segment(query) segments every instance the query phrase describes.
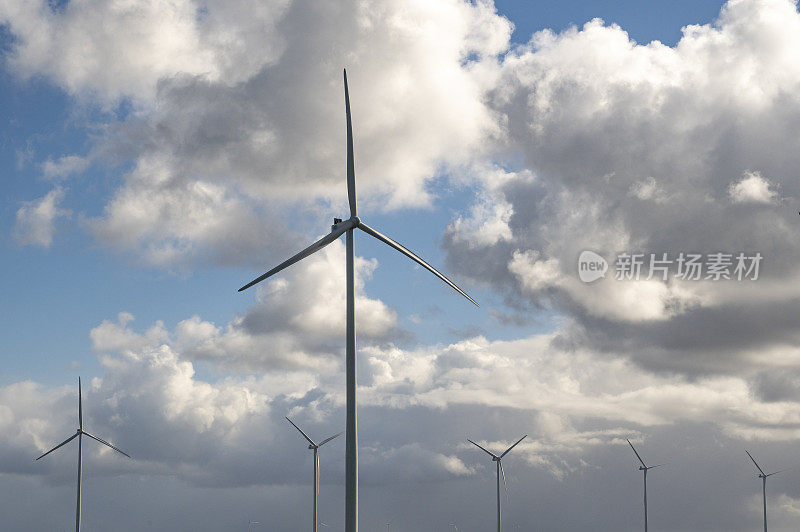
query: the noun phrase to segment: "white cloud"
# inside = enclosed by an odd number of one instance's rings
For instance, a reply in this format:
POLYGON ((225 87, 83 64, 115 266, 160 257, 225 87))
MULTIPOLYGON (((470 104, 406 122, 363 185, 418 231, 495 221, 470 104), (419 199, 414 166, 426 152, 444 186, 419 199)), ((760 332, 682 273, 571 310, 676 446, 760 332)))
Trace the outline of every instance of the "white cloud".
POLYGON ((160 79, 182 73, 204 74, 219 77, 219 69, 212 50, 203 45, 197 22, 199 18, 198 5, 190 1, 181 0, 166 2, 151 0, 143 2, 99 1, 68 2, 59 10, 51 9, 50 3, 43 1, 5 1, 0 11, 0 17, 19 40, 11 56, 11 65, 23 76, 45 74, 72 93, 92 92, 109 101, 125 96, 151 98, 160 79))
MULTIPOLYGON (((234 2, 92 2, 69 2, 60 10, 52 10, 45 2, 5 4, 0 14, 17 40, 11 53, 13 67, 24 76, 44 74, 75 95, 111 102, 133 97, 137 110, 98 139, 91 156, 134 165, 92 227, 103 242, 136 252, 155 265, 172 267, 212 256, 220 263, 239 263, 252 249, 252 239, 226 250, 245 235, 262 234, 271 220, 265 215, 287 199, 305 205, 321 200, 344 207, 344 142, 341 67, 350 67, 359 194, 363 205, 384 209, 431 204, 430 182, 447 168, 466 167, 486 150, 486 136, 499 134, 495 116, 485 105, 484 96, 498 72, 496 56, 507 48, 512 25, 487 2, 470 3, 454 0, 325 4, 300 0, 264 4, 246 0, 234 2)), ((54 175, 79 170, 76 156, 67 155, 57 162, 45 163, 45 172, 54 175)))
POLYGON ((799 162, 795 139, 800 115, 800 68, 790 60, 800 42, 800 13, 790 0, 735 0, 727 3, 714 24, 687 26, 676 46, 635 43, 621 27, 597 19, 559 33, 547 29, 536 33, 528 44, 512 50, 504 59, 489 105, 503 117, 502 152, 522 156, 513 163, 536 179, 511 176, 499 187, 486 186, 509 215, 502 238, 477 239, 474 228, 482 225, 485 198, 478 194, 470 217, 450 226, 445 239, 449 262, 462 274, 488 284, 522 305, 546 306, 575 320, 585 335, 581 340, 662 368, 704 372, 725 366, 726 371, 757 342, 765 347, 794 336, 795 325, 783 322, 779 316, 799 312, 793 291, 779 292, 777 285, 795 286, 800 248, 796 211, 782 208, 778 199, 800 195, 796 172, 799 162), (582 250, 592 250, 607 258, 613 275, 613 258, 622 253, 677 257, 679 253, 760 253, 764 260, 757 285, 649 280, 618 282, 608 279, 589 285, 578 282, 575 265, 582 250), (730 331, 743 336, 733 342, 730 331))
MULTIPOLYGON (((561 479, 576 471, 576 465, 564 457, 585 454, 659 427, 696 422, 733 438, 764 441, 792 441, 800 436, 797 400, 767 403, 756 398, 748 381, 733 377, 708 377, 694 381, 673 375, 654 375, 619 357, 559 347, 559 335, 539 335, 509 342, 477 338, 446 346, 425 346, 411 352, 393 347, 366 346, 360 350, 360 406, 367 419, 372 419, 371 440, 364 441, 363 458, 367 483, 385 484, 387 477, 408 482, 437 481, 473 475, 479 470, 458 455, 468 447, 449 443, 453 427, 425 428, 440 418, 460 418, 460 408, 504 411, 529 438, 513 454, 561 479), (407 434, 397 420, 409 415, 420 424, 414 436, 407 434)), ((83 386, 86 422, 92 432, 109 439, 137 457, 136 462, 119 461, 95 448, 88 449, 99 474, 132 471, 174 476, 199 485, 241 485, 278 482, 288 474, 280 454, 270 453, 269 467, 245 472, 241 467, 267 446, 274 449, 296 435, 281 427, 285 413, 303 420, 336 418, 324 431, 333 433, 343 414, 342 365, 287 369, 281 365, 263 369, 262 377, 226 378, 213 382, 199 377, 191 360, 194 340, 220 336, 218 331, 194 318, 183 323, 167 338, 160 323, 139 338, 125 330, 131 315, 122 314, 117 325, 106 322, 92 332, 104 374, 83 386)), ((0 387, 0 425, 5 452, 0 454, 0 468, 16 471, 10 461, 48 448, 74 430, 75 386, 49 388, 29 382, 0 387)), ((491 448, 507 447, 511 442, 480 440, 481 433, 471 435, 491 448)), ((66 476, 66 464, 48 461, 47 469, 66 476)), ((457 421, 458 433, 475 424, 474 418, 457 421)), ((26 465, 25 475, 35 471, 26 465)))
MULTIPOLYGON (((191 361, 209 361, 228 371, 249 372, 278 370, 333 371, 341 365, 345 331, 345 260, 343 243, 336 241, 316 254, 292 266, 279 276, 256 288, 256 304, 224 326, 218 326, 195 315, 178 323, 173 331, 166 330, 162 322, 157 322, 143 333, 137 333, 131 327, 132 315, 121 312, 117 324, 107 320, 90 332, 95 350, 101 353, 125 353, 158 348, 164 344, 191 361)), ((386 342, 403 334, 397 327, 397 313, 379 300, 368 297, 364 292, 364 284, 377 266, 377 262, 358 258, 356 262, 356 313, 360 346, 386 342)))
POLYGON ((776 196, 776 192, 770 188, 770 183, 757 172, 746 172, 744 177, 739 181, 730 185, 728 191, 732 201, 735 203, 761 203, 768 204, 773 202, 776 196))
POLYGON ((105 207, 103 217, 89 220, 89 226, 99 240, 118 250, 134 252, 138 259, 155 266, 170 268, 190 265, 202 261, 223 265, 232 264, 257 264, 272 257, 263 250, 270 249, 287 252, 292 235, 279 218, 263 216, 255 205, 226 183, 193 179, 182 179, 173 175, 170 161, 156 158, 143 158, 129 175, 126 184, 105 207))
POLYGON ((71 211, 59 207, 65 196, 64 188, 56 187, 43 197, 36 201, 26 202, 17 210, 13 234, 17 242, 23 245, 36 245, 47 248, 51 246, 56 229, 55 224, 58 218, 71 216, 71 211))
POLYGON ((60 157, 56 160, 48 159, 42 164, 42 171, 45 178, 53 180, 67 177, 71 175, 83 172, 88 166, 90 162, 89 158, 73 155, 68 155, 60 157))

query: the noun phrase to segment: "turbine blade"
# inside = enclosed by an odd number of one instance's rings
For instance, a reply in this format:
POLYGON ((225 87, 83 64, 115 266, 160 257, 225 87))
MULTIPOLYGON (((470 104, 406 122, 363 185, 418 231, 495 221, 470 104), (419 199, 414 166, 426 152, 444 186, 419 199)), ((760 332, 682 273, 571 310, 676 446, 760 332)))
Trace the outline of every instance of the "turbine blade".
POLYGON ((63 446, 71 441, 76 437, 79 436, 77 432, 74 434, 69 438, 37 458, 34 460, 38 460, 51 453, 62 446, 63 446))
POLYGON ((81 380, 79 376, 79 428, 82 429, 82 401, 81 384, 81 380))
POLYGON ((293 422, 287 417, 286 416, 287 421, 295 427, 304 437, 310 444, 316 447, 318 447, 316 443, 301 429, 293 422))
POLYGON ((626 439, 633 451, 636 455, 639 460, 642 464, 643 467, 647 468, 647 466, 644 462, 641 457, 632 444, 629 439, 626 439))
POLYGON ((783 469, 766 475, 768 477, 775 475, 782 472, 786 471, 786 469, 783 469))
POLYGON ((647 469, 651 469, 663 466, 664 465, 666 464, 659 464, 657 465, 647 467, 647 469))
POLYGON ((752 461, 761 473, 761 474, 766 476, 766 475, 759 465, 757 463, 750 453, 746 449, 746 452, 752 461))
POLYGON ((133 458, 132 457, 120 449, 116 447, 108 442, 97 437, 85 431, 80 431, 85 435, 103 444, 124 455, 129 458, 133 458))
POLYGON ((469 439, 466 440, 468 441, 482 450, 490 455, 494 458, 498 458, 497 455, 496 455, 490 451, 489 451, 480 445, 473 441, 469 439))
POLYGON ((345 223, 330 233, 284 262, 238 289, 239 293, 295 263, 318 251, 328 245, 335 240, 350 228, 353 225, 345 223))
POLYGON ((507 484, 503 466, 501 461, 499 461, 501 474, 502 476, 503 483, 505 490, 507 501, 509 501, 509 497, 507 484))
POLYGON ((336 434, 322 441, 319 445, 319 447, 332 440, 344 433, 346 431, 342 431, 342 432, 336 434))
POLYGON ((348 86, 346 72, 346 68, 343 72, 344 82, 346 113, 347 143, 347 187, 351 218, 357 216, 354 163, 353 139, 348 86))
POLYGON ((500 459, 501 458, 507 454, 509 452, 518 444, 524 439, 528 436, 526 435, 525 435, 521 438, 504 452, 500 455, 500 459))
POLYGON ((392 247, 424 267, 454 289, 474 304, 479 307, 479 304, 454 283, 445 276, 439 272, 425 261, 403 246, 393 240, 378 232, 361 222, 359 222, 358 227, 368 234, 392 247))

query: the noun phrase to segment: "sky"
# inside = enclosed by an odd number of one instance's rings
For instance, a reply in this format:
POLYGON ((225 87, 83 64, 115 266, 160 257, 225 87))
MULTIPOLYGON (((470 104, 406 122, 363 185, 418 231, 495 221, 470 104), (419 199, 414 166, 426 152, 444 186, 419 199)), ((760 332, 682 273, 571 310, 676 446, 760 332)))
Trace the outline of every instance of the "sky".
MULTIPOLYGON (((347 67, 355 141, 355 163, 361 220, 420 254, 480 302, 478 309, 410 260, 360 233, 356 238, 356 308, 359 376, 360 522, 362 530, 431 531, 492 529, 496 512, 493 462, 465 439, 499 451, 528 435, 504 460, 510 496, 503 502, 506 530, 613 532, 642 529, 641 474, 629 438, 648 463, 665 463, 648 476, 650 526, 663 531, 746 531, 761 527, 761 484, 745 449, 769 472, 786 469, 768 481, 770 529, 796 531, 800 522, 800 218, 800 61, 800 13, 793 0, 635 1, 390 0, 322 2, 310 0, 6 1, 0 4, 0 164, 5 192, 0 203, 0 254, 3 266, 0 358, 0 507, 4 530, 70 530, 74 523, 75 443, 36 462, 34 458, 75 433, 78 379, 82 378, 85 429, 131 453, 131 461, 89 440, 84 445, 83 525, 86 530, 247 530, 297 531, 310 527, 312 455, 285 415, 319 440, 344 429, 344 243, 340 240, 248 292, 235 290, 319 237, 347 212, 342 68, 347 67)), ((321 449, 320 517, 330 531, 344 529, 344 437, 321 449)))

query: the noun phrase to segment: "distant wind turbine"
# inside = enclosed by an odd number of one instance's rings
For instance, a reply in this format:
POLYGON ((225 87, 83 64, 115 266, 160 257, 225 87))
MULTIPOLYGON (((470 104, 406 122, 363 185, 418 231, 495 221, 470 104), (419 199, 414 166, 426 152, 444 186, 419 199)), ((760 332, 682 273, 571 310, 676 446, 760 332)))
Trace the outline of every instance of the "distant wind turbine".
POLYGON ((766 491, 766 482, 767 478, 785 470, 781 470, 768 474, 766 474, 758 464, 750 453, 746 449, 746 452, 759 471, 758 478, 762 478, 763 502, 764 530, 764 532, 767 532, 767 514, 766 491))
POLYGON ((524 436, 498 456, 470 439, 466 440, 468 441, 488 454, 492 457, 492 461, 496 462, 497 476, 497 528, 498 532, 501 532, 501 508, 500 485, 500 480, 502 475, 503 484, 508 500, 508 490, 504 471, 501 460, 507 454, 524 439, 528 436, 524 434, 524 436))
POLYGON ((629 439, 626 439, 635 454, 642 465, 638 469, 643 472, 644 484, 644 528, 645 532, 647 532, 648 528, 647 500, 647 474, 648 470, 658 467, 662 466, 664 464, 660 464, 653 466, 647 466, 641 457, 632 444, 629 439))
POLYGON ((356 352, 354 274, 354 230, 358 228, 410 258, 431 272, 477 306, 477 302, 446 277, 408 249, 366 225, 357 217, 353 141, 352 127, 346 71, 344 71, 344 82, 347 140, 347 187, 350 212, 350 218, 346 220, 335 218, 330 233, 297 254, 240 288, 240 292, 266 279, 301 260, 324 248, 344 234, 346 235, 346 311, 347 321, 346 344, 346 461, 345 532, 358 532, 358 453, 356 409, 356 352))
POLYGON ((65 445, 77 437, 78 439, 78 455, 77 478, 77 492, 76 515, 76 532, 80 532, 81 514, 81 492, 82 470, 82 436, 84 435, 97 441, 130 458, 128 454, 108 442, 97 437, 83 430, 82 413, 81 381, 79 376, 79 426, 76 433, 61 443, 37 458, 37 461, 47 455, 59 448, 65 445))
POLYGON ((252 526, 252 525, 257 524, 261 524, 257 521, 248 520, 248 531, 250 531, 252 526))
POLYGON ((306 433, 287 417, 285 419, 297 429, 309 443, 308 448, 313 450, 314 462, 314 475, 313 514, 313 531, 316 532, 318 524, 318 510, 317 501, 319 490, 319 448, 343 433, 343 431, 327 438, 318 444, 313 441, 306 433))

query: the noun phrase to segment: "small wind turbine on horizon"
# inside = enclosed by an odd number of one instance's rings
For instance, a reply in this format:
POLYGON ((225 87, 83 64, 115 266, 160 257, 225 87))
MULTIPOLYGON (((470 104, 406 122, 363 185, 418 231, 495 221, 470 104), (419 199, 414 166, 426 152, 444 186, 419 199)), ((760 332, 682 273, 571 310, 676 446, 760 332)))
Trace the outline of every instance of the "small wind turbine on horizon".
POLYGON ((345 69, 344 74, 344 87, 347 137, 347 188, 350 211, 350 218, 346 220, 335 218, 330 233, 292 257, 240 288, 240 292, 266 279, 301 260, 324 248, 344 234, 346 238, 346 311, 347 321, 346 344, 346 422, 345 532, 358 532, 358 464, 356 380, 356 345, 355 316, 354 261, 354 230, 359 229, 410 258, 431 272, 478 307, 474 300, 450 280, 408 249, 366 225, 357 217, 357 209, 354 162, 353 139, 347 78, 345 69))
POLYGON ((755 460, 751 454, 746 450, 747 455, 749 456, 751 460, 759 471, 758 478, 762 478, 763 502, 764 532, 767 532, 767 514, 766 491, 766 479, 769 477, 784 471, 785 470, 781 470, 768 474, 767 475, 755 460))
POLYGON ((316 532, 318 524, 318 509, 317 500, 319 492, 319 448, 330 441, 341 435, 344 431, 338 433, 324 440, 318 444, 313 441, 308 435, 286 416, 288 422, 298 430, 309 443, 308 448, 309 449, 313 450, 314 466, 314 479, 313 483, 314 487, 313 502, 313 531, 316 532))
POLYGON ((82 471, 82 436, 87 436, 130 458, 130 455, 106 441, 99 438, 83 430, 82 407, 81 381, 79 376, 79 426, 75 434, 56 446, 35 459, 35 462, 47 455, 59 448, 65 445, 77 437, 78 439, 78 455, 77 478, 76 526, 76 532, 80 532, 81 514, 81 493, 82 471))
POLYGON ((647 474, 648 470, 658 467, 662 466, 664 464, 660 464, 653 466, 647 466, 635 448, 632 444, 629 439, 626 439, 635 454, 642 465, 638 469, 643 472, 644 484, 644 528, 645 532, 647 532, 648 528, 647 498, 647 474))
POLYGON ((502 476, 503 485, 505 489, 507 500, 508 498, 508 490, 502 462, 502 458, 524 439, 528 436, 525 435, 499 455, 493 453, 470 439, 466 439, 468 441, 488 454, 492 457, 492 461, 496 462, 497 476, 497 528, 498 532, 501 532, 501 508, 500 485, 500 480, 502 476))

